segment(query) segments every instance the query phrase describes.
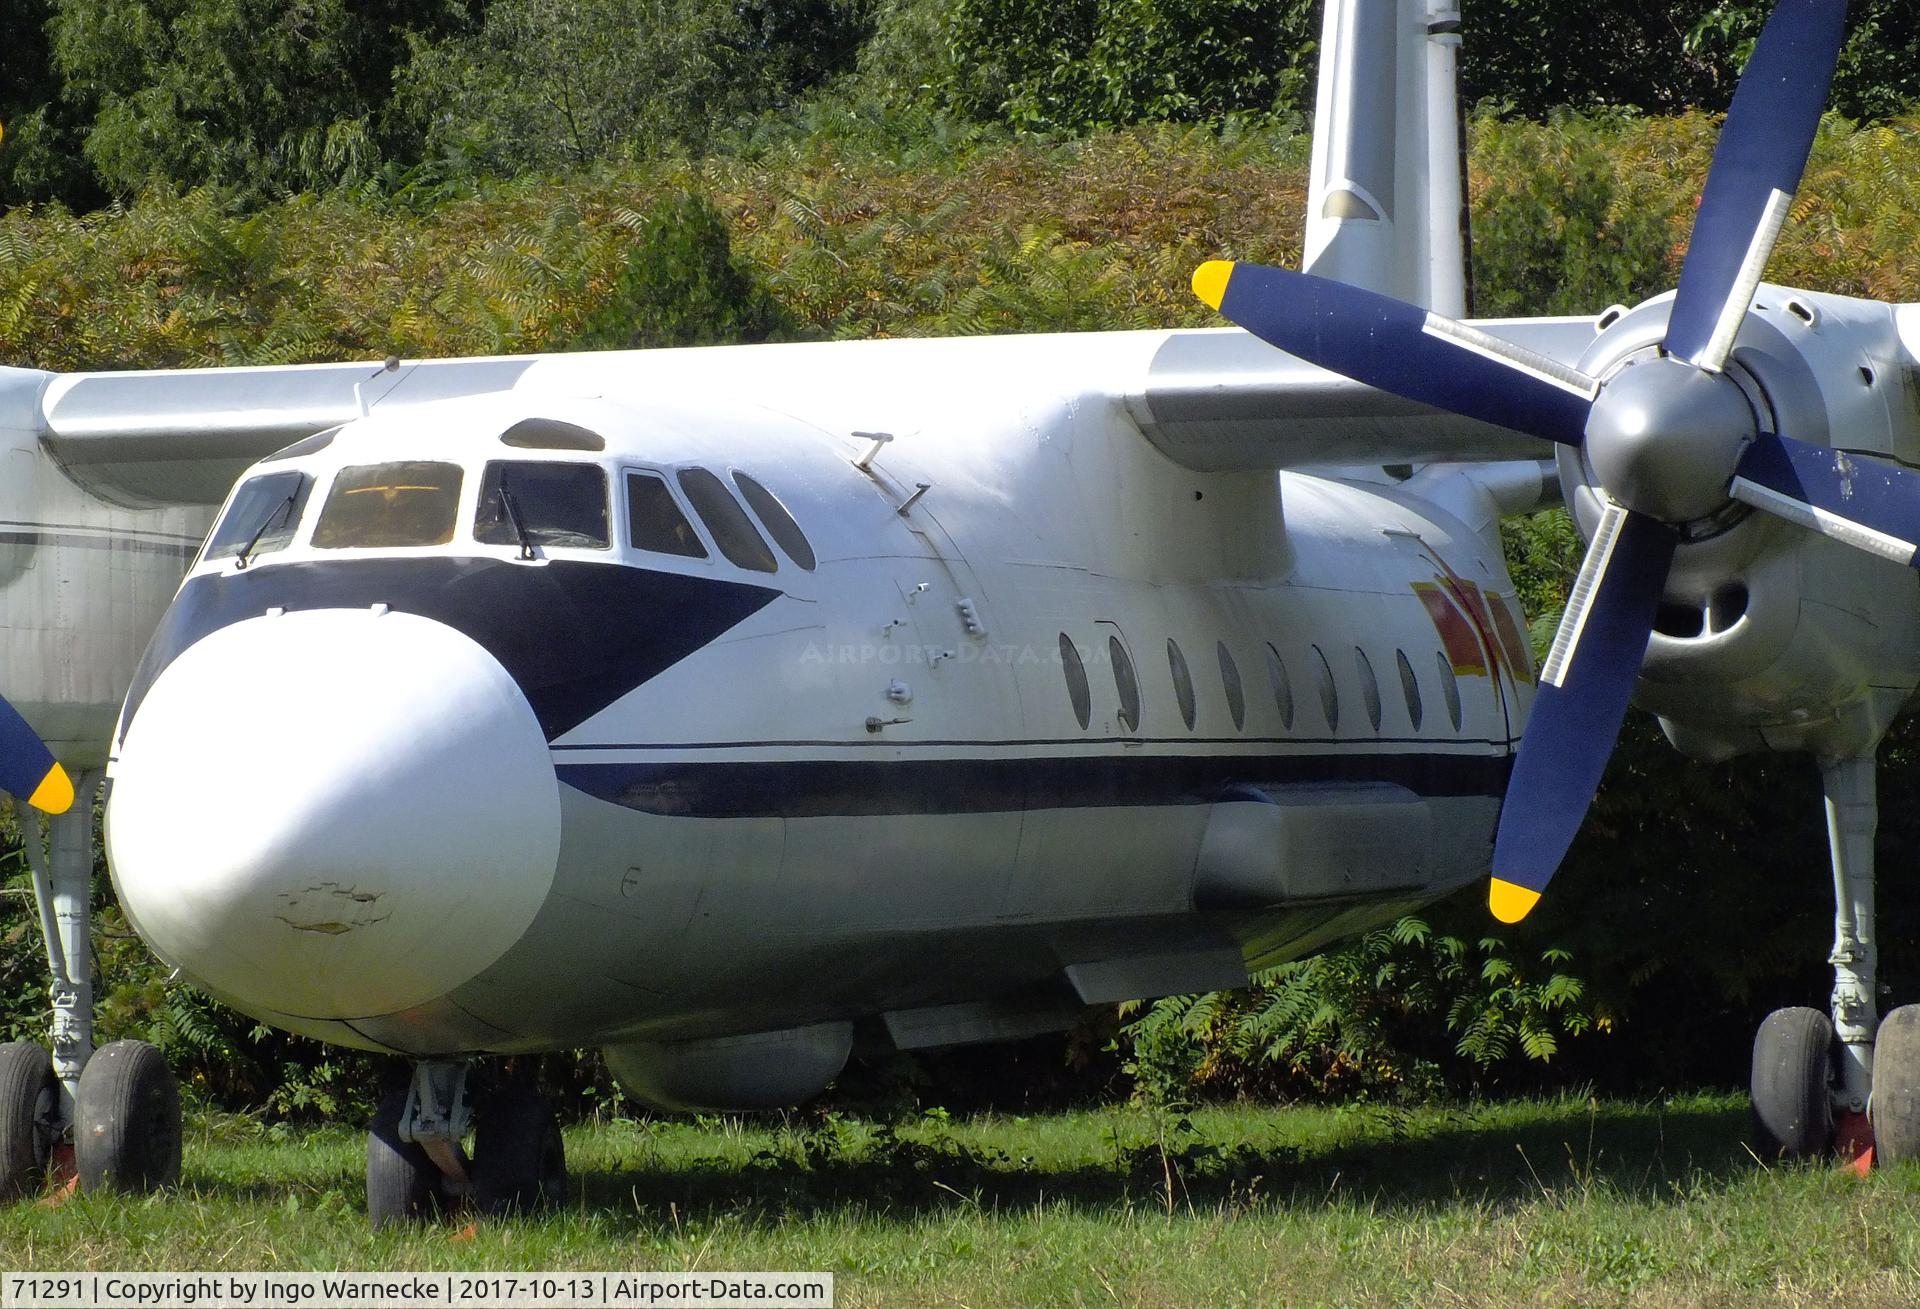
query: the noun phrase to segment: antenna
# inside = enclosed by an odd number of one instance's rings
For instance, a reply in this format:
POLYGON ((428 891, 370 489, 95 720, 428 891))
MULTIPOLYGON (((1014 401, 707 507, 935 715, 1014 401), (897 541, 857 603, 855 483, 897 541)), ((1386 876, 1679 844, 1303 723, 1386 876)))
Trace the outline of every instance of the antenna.
MULTIPOLYGON (((369 416, 372 404, 366 397, 363 390, 365 382, 355 383, 353 391, 355 401, 359 416, 363 418, 369 416)), ((367 380, 371 380, 384 374, 397 372, 402 364, 399 356, 391 354, 386 357, 381 366, 368 376, 367 380)))

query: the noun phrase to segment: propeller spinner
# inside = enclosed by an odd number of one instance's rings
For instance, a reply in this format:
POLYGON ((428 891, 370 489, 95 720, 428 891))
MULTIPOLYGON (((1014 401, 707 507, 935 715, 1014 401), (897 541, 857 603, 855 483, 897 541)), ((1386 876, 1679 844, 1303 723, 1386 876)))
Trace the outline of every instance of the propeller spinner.
POLYGON ((1504 922, 1518 922, 1533 908, 1569 848, 1595 793, 1640 670, 1680 530, 1737 500, 1873 553, 1913 566, 1920 535, 1920 475, 1766 431, 1725 367, 1805 169, 1844 36, 1847 0, 1781 0, 1749 60, 1718 141, 1660 355, 1623 368, 1604 381, 1424 309, 1327 279, 1270 267, 1212 260, 1194 273, 1194 293, 1240 326, 1299 358, 1408 399, 1582 449, 1607 504, 1539 679, 1539 692, 1510 779, 1495 844, 1489 907, 1504 922))

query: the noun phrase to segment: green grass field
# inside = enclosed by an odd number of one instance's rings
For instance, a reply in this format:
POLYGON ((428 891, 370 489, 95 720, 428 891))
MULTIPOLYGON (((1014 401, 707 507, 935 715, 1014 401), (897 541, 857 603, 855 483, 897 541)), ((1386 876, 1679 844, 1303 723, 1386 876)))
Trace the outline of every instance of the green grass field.
POLYGON ((444 1222, 374 1235, 361 1216, 362 1137, 344 1130, 289 1135, 228 1118, 193 1125, 181 1190, 137 1201, 91 1195, 0 1210, 0 1269, 825 1269, 836 1273, 839 1305, 1431 1305, 1782 1305, 1913 1306, 1920 1303, 1920 1167, 1879 1171, 1865 1181, 1831 1167, 1761 1167, 1745 1149, 1745 1100, 1703 1096, 1651 1104, 1556 1102, 1423 1110, 1233 1107, 1173 1115, 1119 1109, 1022 1118, 927 1119, 888 1127, 836 1118, 780 1124, 607 1122, 568 1132, 573 1197, 566 1210, 531 1218, 444 1222))

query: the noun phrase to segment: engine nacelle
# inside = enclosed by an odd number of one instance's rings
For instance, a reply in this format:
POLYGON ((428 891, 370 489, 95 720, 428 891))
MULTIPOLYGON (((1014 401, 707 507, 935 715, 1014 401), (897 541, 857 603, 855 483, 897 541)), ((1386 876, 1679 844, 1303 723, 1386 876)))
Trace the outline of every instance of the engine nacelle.
MULTIPOLYGON (((1694 757, 1718 759, 1764 749, 1847 757, 1873 745, 1920 682, 1920 576, 1908 567, 1872 556, 1731 501, 1717 512, 1688 525, 1670 571, 1634 702, 1657 714, 1673 744, 1694 757)), ((1914 463, 1919 460, 1913 360, 1902 341, 1895 309, 1881 304, 1763 285, 1738 339, 1726 373, 1744 392, 1762 430, 1914 463)), ((1672 299, 1665 295, 1626 313, 1602 317, 1596 340, 1579 365, 1602 379, 1653 355, 1664 337, 1672 299)), ((1583 535, 1590 539, 1603 509, 1593 471, 1580 451, 1561 449, 1559 467, 1566 501, 1583 535)))
POLYGON ((820 1093, 845 1066, 852 1046, 852 1024, 841 1022, 730 1037, 671 1042, 638 1042, 606 1048, 602 1053, 624 1093, 650 1107, 670 1111, 747 1111, 777 1109, 798 1104, 820 1093))

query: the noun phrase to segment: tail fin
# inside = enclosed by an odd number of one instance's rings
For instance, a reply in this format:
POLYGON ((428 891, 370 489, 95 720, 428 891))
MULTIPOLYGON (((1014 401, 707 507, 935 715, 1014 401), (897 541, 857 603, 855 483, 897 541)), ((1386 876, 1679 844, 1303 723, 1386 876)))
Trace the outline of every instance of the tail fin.
POLYGON ((1304 256, 1305 270, 1458 317, 1467 314, 1465 198, 1456 73, 1460 18, 1455 0, 1327 0, 1324 18, 1304 256))

